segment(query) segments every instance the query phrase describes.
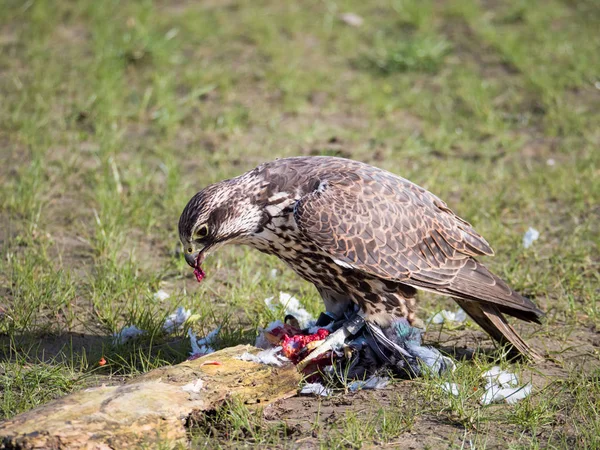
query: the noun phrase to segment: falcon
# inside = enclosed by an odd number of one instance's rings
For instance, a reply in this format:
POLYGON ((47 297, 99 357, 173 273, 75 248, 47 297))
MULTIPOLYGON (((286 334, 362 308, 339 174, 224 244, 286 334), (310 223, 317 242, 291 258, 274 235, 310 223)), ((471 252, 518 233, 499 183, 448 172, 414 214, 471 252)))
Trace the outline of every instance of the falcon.
POLYGON ((543 314, 532 301, 520 295, 478 261, 478 257, 494 255, 489 243, 466 221, 457 216, 442 200, 425 189, 397 175, 361 162, 335 157, 291 157, 265 163, 242 175, 210 185, 194 195, 185 208, 179 220, 179 233, 187 262, 200 282, 205 274, 201 266, 207 254, 226 244, 244 244, 280 258, 304 279, 314 284, 322 298, 327 312, 335 317, 343 317, 348 310, 357 307, 366 321, 384 327, 396 319, 404 318, 412 325, 416 320, 416 296, 418 289, 452 297, 468 315, 499 343, 509 346, 511 352, 536 360, 543 359, 518 334, 506 319, 507 315, 538 324, 543 314))

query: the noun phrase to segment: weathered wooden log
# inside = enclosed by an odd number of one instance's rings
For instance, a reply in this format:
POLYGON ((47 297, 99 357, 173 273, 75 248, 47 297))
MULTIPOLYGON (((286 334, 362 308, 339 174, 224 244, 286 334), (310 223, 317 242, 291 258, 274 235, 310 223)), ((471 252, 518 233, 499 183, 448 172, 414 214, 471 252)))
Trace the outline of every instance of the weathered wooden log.
POLYGON ((213 409, 225 400, 234 396, 249 404, 263 405, 295 395, 301 377, 294 366, 273 367, 234 358, 248 351, 252 353, 260 351, 250 346, 238 346, 225 349, 192 361, 153 370, 123 385, 91 388, 64 397, 0 423, 0 449, 113 449, 145 447, 150 448, 159 442, 186 443, 185 421, 190 415, 213 409), (220 365, 206 364, 211 361, 218 361, 220 365))

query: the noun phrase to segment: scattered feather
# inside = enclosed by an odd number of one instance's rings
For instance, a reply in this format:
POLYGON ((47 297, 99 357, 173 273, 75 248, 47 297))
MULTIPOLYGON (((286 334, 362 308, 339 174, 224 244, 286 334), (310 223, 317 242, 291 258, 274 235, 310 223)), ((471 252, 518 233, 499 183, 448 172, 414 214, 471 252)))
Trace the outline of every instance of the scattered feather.
POLYGON ((523 247, 526 249, 530 247, 533 243, 534 241, 538 240, 538 239, 540 235, 539 231, 531 227, 526 231, 526 232, 523 237, 523 247))
POLYGON ((448 372, 454 372, 456 366, 452 359, 443 355, 435 348, 427 346, 408 344, 405 346, 412 356, 416 357, 423 363, 426 368, 424 371, 429 371, 430 374, 436 376, 448 372))
POLYGON ((208 334, 205 338, 198 339, 195 333, 190 329, 188 331, 188 335, 190 339, 192 350, 190 354, 194 357, 196 357, 215 352, 215 349, 211 345, 220 331, 221 327, 219 326, 208 334))
POLYGON ((483 405, 488 405, 492 403, 498 403, 504 401, 509 404, 514 404, 530 395, 533 386, 529 383, 524 386, 513 388, 502 388, 497 385, 489 385, 479 402, 483 405))
POLYGON ((327 388, 320 383, 307 383, 300 389, 300 394, 306 395, 312 395, 312 394, 326 397, 331 395, 331 389, 327 388))
POLYGON ((153 294, 153 297, 155 301, 164 301, 170 297, 170 294, 169 294, 165 291, 161 289, 159 290, 153 294))
POLYGON ((444 310, 439 312, 432 316, 428 321, 429 322, 436 324, 448 323, 449 322, 461 323, 465 321, 467 317, 466 312, 460 308, 455 312, 444 310))
POLYGON ((145 334, 146 332, 133 325, 127 326, 117 333, 113 334, 113 344, 123 344, 127 342, 132 339, 145 334))
POLYGON ((486 384, 484 393, 480 400, 481 405, 488 405, 492 403, 497 403, 505 401, 509 404, 513 404, 530 395, 533 386, 529 383, 524 386, 518 387, 519 381, 515 374, 501 369, 499 366, 495 366, 482 374, 482 378, 485 380, 486 384))
POLYGON ((171 333, 176 331, 181 328, 191 315, 191 311, 180 306, 176 311, 168 316, 165 320, 163 326, 163 330, 167 333, 171 333))
MULTIPOLYGON (((286 315, 292 315, 299 321, 301 328, 306 328, 310 322, 314 320, 313 316, 307 311, 304 308, 300 303, 298 299, 289 294, 284 292, 279 293, 278 303, 282 305, 286 315)), ((277 304, 274 297, 265 298, 265 303, 270 310, 275 311, 277 308, 277 304)))
POLYGON ((264 350, 256 354, 246 352, 235 358, 241 360, 275 366, 281 366, 290 360, 284 356, 280 354, 282 347, 280 346, 269 349, 264 350))
POLYGON ((499 366, 494 366, 489 370, 483 373, 482 376, 486 381, 486 386, 497 385, 502 388, 514 387, 518 385, 518 380, 517 376, 513 373, 506 371, 502 370, 499 366))
POLYGON ((454 396, 458 396, 459 394, 459 387, 456 383, 452 383, 446 382, 441 385, 442 390, 446 393, 454 396))
POLYGON ((362 17, 354 13, 344 13, 339 16, 341 21, 348 25, 355 27, 359 27, 363 24, 364 20, 362 17))
POLYGON ((205 337, 198 340, 198 344, 201 345, 210 344, 214 343, 215 340, 221 329, 221 326, 219 326, 213 330, 206 335, 205 337))
POLYGON ((348 386, 348 388, 351 392, 355 392, 362 389, 382 389, 388 386, 391 380, 387 377, 372 376, 366 380, 359 380, 351 382, 348 386))

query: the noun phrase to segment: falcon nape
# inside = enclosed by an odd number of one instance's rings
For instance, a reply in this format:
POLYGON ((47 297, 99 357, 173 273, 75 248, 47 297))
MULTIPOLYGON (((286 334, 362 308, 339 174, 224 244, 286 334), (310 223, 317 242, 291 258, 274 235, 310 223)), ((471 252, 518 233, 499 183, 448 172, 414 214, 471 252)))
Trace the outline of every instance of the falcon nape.
POLYGON ((476 257, 493 254, 491 247, 466 221, 455 215, 441 199, 413 183, 386 171, 360 162, 334 157, 293 157, 268 162, 238 177, 210 185, 199 192, 189 201, 180 218, 179 233, 187 263, 193 268, 199 282, 205 276, 201 266, 206 255, 223 244, 245 244, 282 259, 298 274, 315 285, 323 299, 327 313, 341 318, 347 310, 358 306, 359 314, 369 323, 386 326, 394 319, 405 318, 412 324, 416 319, 416 290, 421 289, 452 297, 467 312, 469 316, 497 341, 510 347, 511 352, 536 360, 543 359, 515 331, 502 314, 539 324, 543 314, 531 301, 514 291, 502 280, 477 261, 476 257))

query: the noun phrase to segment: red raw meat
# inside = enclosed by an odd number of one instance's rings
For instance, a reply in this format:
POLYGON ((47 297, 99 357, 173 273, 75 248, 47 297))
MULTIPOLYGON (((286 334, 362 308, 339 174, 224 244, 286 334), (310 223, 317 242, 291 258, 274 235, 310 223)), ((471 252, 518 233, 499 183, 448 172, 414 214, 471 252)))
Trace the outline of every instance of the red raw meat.
POLYGON ((292 336, 284 335, 282 344, 283 350, 283 354, 290 359, 294 360, 298 354, 307 344, 311 342, 325 339, 330 333, 325 329, 321 328, 316 333, 308 335, 303 335, 301 334, 292 336))

